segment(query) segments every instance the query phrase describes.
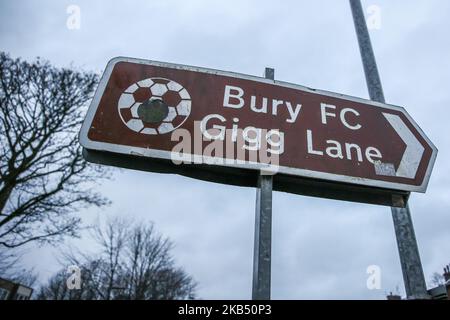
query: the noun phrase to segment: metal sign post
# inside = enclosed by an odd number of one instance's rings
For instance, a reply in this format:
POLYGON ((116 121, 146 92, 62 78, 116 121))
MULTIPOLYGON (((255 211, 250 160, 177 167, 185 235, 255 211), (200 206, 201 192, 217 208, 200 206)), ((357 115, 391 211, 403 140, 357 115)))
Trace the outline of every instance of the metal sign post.
MULTIPOLYGON (((424 299, 429 298, 426 287, 423 271, 412 221, 409 206, 403 208, 391 208, 397 242, 402 270, 406 294, 408 299, 424 299)), ((351 8, 365 74, 368 89, 371 100, 377 101, 385 104, 385 101, 382 86, 377 67, 362 7, 360 0, 350 0, 351 8)))
MULTIPOLYGON (((271 290, 271 242, 272 212, 272 193, 273 179, 272 175, 265 175, 260 171, 258 178, 258 183, 256 191, 255 227, 254 244, 253 277, 252 300, 270 300, 271 290)), ((264 78, 274 80, 274 69, 266 68, 264 78)))

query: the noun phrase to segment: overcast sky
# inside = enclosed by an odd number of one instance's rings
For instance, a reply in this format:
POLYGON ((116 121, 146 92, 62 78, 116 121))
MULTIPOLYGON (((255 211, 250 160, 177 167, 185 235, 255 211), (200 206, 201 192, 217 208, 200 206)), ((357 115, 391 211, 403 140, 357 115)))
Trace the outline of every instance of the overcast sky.
MULTIPOLYGON (((109 59, 116 56, 126 56, 213 68, 261 76, 266 65, 274 68, 276 79, 364 98, 368 96, 348 1, 167 1, 4 1, 0 1, 0 50, 8 52, 14 57, 30 59, 40 56, 59 66, 74 66, 101 73, 109 59), (80 29, 67 29, 67 7, 72 4, 79 6, 81 13, 80 29)), ((388 291, 404 292, 402 276, 390 209, 386 207, 320 199, 275 192, 273 198, 272 295, 273 299, 383 299, 388 291), (381 269, 381 290, 369 290, 366 285, 368 265, 378 265, 381 269)), ((450 1, 386 1, 363 1, 364 8, 374 5, 381 9, 381 28, 370 31, 387 102, 404 106, 438 148, 439 152, 427 193, 411 195, 410 205, 425 275, 428 283, 433 272, 440 271, 450 260, 450 177, 449 173, 450 139, 448 112, 450 105, 450 30, 450 1)), ((127 170, 114 170, 112 180, 103 183, 100 189, 114 204, 104 210, 92 209, 80 212, 87 224, 96 218, 121 215, 155 222, 157 229, 174 241, 176 261, 199 282, 198 295, 206 299, 251 299, 255 189, 214 184, 174 175, 153 174, 127 170)), ((47 247, 30 247, 24 259, 25 264, 36 269, 42 282, 60 267, 55 258, 56 249, 47 247)), ((86 237, 72 243, 81 247, 89 244, 86 237)))

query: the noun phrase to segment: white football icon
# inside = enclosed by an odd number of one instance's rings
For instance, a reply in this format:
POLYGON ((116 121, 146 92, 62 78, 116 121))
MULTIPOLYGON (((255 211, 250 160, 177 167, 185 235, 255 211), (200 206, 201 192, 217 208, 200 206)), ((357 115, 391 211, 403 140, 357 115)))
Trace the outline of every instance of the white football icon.
POLYGON ((164 78, 154 77, 138 81, 129 86, 121 95, 118 101, 118 111, 121 119, 126 126, 130 129, 141 134, 152 135, 162 134, 170 132, 181 126, 187 119, 191 111, 191 98, 187 90, 177 82, 164 78))

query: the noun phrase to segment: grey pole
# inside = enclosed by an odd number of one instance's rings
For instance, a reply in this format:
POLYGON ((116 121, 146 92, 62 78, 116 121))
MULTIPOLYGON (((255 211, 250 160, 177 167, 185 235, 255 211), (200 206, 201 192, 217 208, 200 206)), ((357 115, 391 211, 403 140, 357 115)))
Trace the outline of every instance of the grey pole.
MULTIPOLYGON (((256 191, 255 233, 254 238, 253 282, 252 293, 252 300, 270 300, 271 290, 271 239, 272 217, 272 191, 273 179, 272 175, 265 175, 260 172, 258 178, 258 183, 256 191)), ((274 69, 270 68, 265 68, 265 78, 274 80, 274 69)))
MULTIPOLYGON (((421 262, 410 211, 408 205, 404 208, 391 208, 398 249, 399 253, 403 276, 406 294, 408 299, 425 299, 429 298, 427 291, 421 262)), ((372 100, 384 103, 385 100, 373 50, 364 14, 360 0, 350 0, 350 4, 357 36, 367 84, 370 97, 372 100)))

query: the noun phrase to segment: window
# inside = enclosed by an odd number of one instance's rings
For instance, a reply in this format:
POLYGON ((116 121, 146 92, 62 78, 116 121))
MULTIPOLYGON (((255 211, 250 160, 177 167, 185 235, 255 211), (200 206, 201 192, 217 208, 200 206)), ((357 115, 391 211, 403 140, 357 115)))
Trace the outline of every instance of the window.
POLYGON ((0 289, 0 300, 6 300, 8 298, 9 292, 8 290, 1 288, 0 289))

